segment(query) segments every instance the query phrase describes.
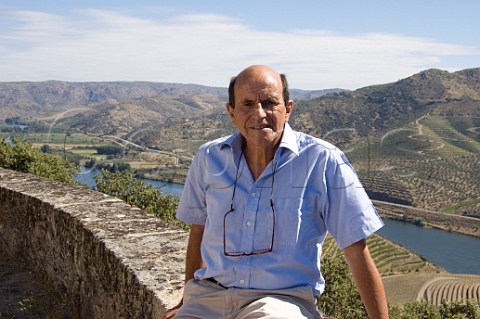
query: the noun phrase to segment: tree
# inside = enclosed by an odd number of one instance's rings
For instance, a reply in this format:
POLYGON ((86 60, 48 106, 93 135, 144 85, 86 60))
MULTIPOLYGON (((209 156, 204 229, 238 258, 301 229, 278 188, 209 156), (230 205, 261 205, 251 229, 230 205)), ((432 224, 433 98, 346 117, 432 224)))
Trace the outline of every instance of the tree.
POLYGON ((87 168, 92 168, 96 166, 97 164, 96 160, 97 159, 93 158, 91 159, 89 159, 91 160, 87 162, 83 165, 87 168))
POLYGON ((50 146, 48 144, 44 144, 40 149, 43 153, 50 153, 50 146))
POLYGON ((98 154, 103 155, 115 155, 120 154, 124 152, 124 148, 120 146, 116 145, 106 145, 104 146, 97 146, 96 149, 98 154))
POLYGON ((33 174, 55 180, 72 184, 76 184, 76 183, 72 176, 79 172, 79 168, 73 164, 69 163, 61 157, 50 154, 44 153, 37 149, 33 148, 30 144, 23 140, 16 138, 12 138, 12 144, 8 143, 3 137, 0 137, 0 167, 33 174))

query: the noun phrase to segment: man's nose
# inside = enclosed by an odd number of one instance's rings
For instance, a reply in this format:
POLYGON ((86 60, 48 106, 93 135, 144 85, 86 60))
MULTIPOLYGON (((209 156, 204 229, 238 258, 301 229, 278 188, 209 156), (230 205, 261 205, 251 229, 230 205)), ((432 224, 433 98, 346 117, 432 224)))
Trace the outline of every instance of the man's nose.
POLYGON ((261 102, 257 102, 256 104, 255 102, 254 113, 257 115, 261 117, 266 117, 267 113, 267 109, 265 109, 261 102))

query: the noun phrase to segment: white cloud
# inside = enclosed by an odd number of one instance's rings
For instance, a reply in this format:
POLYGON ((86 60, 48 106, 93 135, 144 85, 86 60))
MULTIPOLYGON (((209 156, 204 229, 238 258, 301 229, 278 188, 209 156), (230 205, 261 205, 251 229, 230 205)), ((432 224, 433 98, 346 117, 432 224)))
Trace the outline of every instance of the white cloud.
POLYGON ((137 80, 167 82, 194 83, 227 87, 229 77, 250 64, 268 64, 289 75, 292 87, 310 89, 339 87, 352 89, 368 85, 394 81, 428 68, 448 68, 443 59, 448 58, 480 55, 478 51, 459 45, 443 43, 428 39, 381 33, 346 35, 318 30, 294 30, 287 32, 267 32, 255 29, 233 18, 215 15, 194 15, 176 16, 163 20, 150 20, 125 15, 117 12, 93 10, 83 10, 70 17, 31 11, 4 11, 0 16, 6 15, 17 24, 0 33, 0 81, 42 80, 93 81, 137 80))

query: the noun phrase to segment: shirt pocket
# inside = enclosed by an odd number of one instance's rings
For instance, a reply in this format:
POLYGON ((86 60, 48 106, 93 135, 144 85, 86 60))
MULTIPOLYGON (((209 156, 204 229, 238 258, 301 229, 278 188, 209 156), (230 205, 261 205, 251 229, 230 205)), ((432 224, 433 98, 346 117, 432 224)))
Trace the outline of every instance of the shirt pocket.
POLYGON ((275 219, 275 237, 274 246, 285 247, 295 247, 298 242, 302 216, 301 206, 302 204, 302 198, 278 198, 274 199, 275 219))
POLYGON ((206 163, 206 167, 203 178, 207 187, 208 188, 221 189, 232 188, 238 175, 239 177, 243 171, 244 165, 238 168, 232 161, 222 161, 221 158, 217 157, 210 156, 206 163))

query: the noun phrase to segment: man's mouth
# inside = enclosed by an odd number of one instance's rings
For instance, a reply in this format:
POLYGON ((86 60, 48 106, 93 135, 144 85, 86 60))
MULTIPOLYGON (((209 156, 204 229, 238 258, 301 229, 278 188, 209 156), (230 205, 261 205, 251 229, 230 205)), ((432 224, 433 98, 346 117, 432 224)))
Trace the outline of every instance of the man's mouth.
POLYGON ((253 129, 260 130, 267 128, 271 128, 271 126, 269 125, 258 125, 260 126, 256 126, 252 127, 253 129))

